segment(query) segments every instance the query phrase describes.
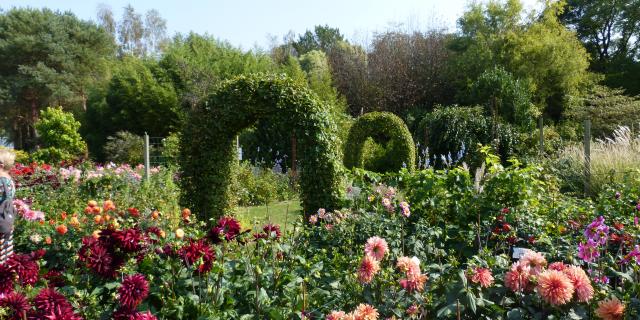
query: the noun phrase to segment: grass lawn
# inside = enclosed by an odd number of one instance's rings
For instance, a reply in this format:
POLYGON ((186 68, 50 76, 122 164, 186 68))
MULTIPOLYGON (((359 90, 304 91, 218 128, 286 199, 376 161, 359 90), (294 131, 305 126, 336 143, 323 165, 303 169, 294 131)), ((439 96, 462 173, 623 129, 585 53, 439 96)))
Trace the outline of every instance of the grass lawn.
POLYGON ((298 199, 280 202, 274 202, 268 205, 245 207, 239 207, 237 211, 237 217, 244 228, 248 228, 256 224, 260 227, 270 221, 275 224, 279 224, 283 228, 291 229, 294 221, 302 218, 302 208, 299 200, 298 199))

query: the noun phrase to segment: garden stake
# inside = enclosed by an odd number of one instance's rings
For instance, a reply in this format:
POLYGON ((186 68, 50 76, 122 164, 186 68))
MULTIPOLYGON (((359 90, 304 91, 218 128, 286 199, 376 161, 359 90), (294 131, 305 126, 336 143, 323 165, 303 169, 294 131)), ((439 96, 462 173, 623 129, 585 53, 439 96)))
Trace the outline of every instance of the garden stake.
POLYGON ((456 301, 457 315, 457 320, 460 320, 461 318, 461 313, 459 299, 456 301))

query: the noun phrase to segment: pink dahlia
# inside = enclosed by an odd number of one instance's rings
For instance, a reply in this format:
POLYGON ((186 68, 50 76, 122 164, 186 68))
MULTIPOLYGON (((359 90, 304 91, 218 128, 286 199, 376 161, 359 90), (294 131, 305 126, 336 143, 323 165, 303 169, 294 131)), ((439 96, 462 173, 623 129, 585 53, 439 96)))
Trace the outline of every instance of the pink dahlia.
POLYGON ((554 262, 549 265, 548 269, 553 270, 560 271, 564 271, 568 266, 566 265, 562 262, 554 262))
POLYGON ((415 291, 420 292, 424 291, 424 286, 427 280, 428 280, 428 276, 424 274, 417 273, 411 272, 406 273, 407 279, 401 279, 400 284, 403 289, 411 293, 415 291))
POLYGON ((552 305, 563 305, 569 302, 572 298, 575 289, 569 278, 564 273, 554 270, 548 270, 538 274, 538 281, 537 290, 542 299, 552 305))
POLYGON ((420 272, 420 265, 419 267, 420 262, 418 258, 416 257, 408 258, 410 257, 399 257, 396 265, 402 272, 409 273, 414 273, 419 274, 420 272))
POLYGON ((215 259, 215 254, 212 248, 203 240, 194 241, 192 238, 187 244, 178 250, 178 254, 183 260, 187 266, 193 266, 197 262, 201 261, 201 263, 196 266, 198 272, 203 274, 209 272, 213 266, 213 262, 215 259))
POLYGON ((491 270, 490 270, 486 268, 480 268, 478 267, 473 270, 473 273, 471 279, 472 282, 478 284, 483 287, 486 288, 490 287, 493 283, 494 282, 494 278, 492 275, 491 270))
POLYGON ((595 312, 598 317, 604 320, 619 320, 623 319, 624 315, 625 307, 623 303, 615 297, 611 298, 612 299, 605 300, 598 302, 598 307, 595 312))
POLYGON ((527 250, 527 252, 521 257, 520 261, 525 264, 529 266, 531 271, 530 272, 532 276, 538 275, 547 266, 547 262, 543 255, 539 253, 532 250, 527 250))
POLYGON ((126 276, 123 281, 121 286, 118 290, 119 297, 119 301, 122 306, 130 308, 135 308, 148 296, 149 292, 149 285, 143 274, 135 274, 134 275, 126 276))
POLYGON ((505 286, 511 290, 515 292, 521 292, 527 289, 529 285, 530 270, 529 266, 520 262, 515 262, 512 266, 510 270, 506 272, 505 277, 505 286))
POLYGON ((309 222, 311 225, 315 225, 318 221, 318 216, 316 214, 309 216, 309 222))
POLYGON ((578 302, 588 302, 592 299, 594 294, 594 290, 592 286, 589 278, 583 269, 577 266, 568 266, 563 272, 569 279, 574 287, 578 302))
POLYGON ((27 318, 27 314, 30 310, 30 306, 26 297, 18 292, 13 292, 0 297, 0 307, 8 309, 8 320, 21 320, 27 318))
POLYGON ((409 316, 413 316, 418 314, 419 310, 419 307, 417 305, 413 304, 406 310, 406 312, 409 316))
POLYGON ((386 241, 382 238, 375 236, 368 239, 365 247, 365 251, 366 255, 370 256, 376 260, 381 261, 384 257, 388 251, 388 246, 386 241))
POLYGON ((219 243, 223 239, 230 241, 234 239, 240 232, 241 226, 237 219, 230 217, 221 217, 216 226, 211 229, 209 233, 209 239, 214 243, 219 243))
POLYGON ((147 312, 138 312, 135 316, 135 320, 157 320, 157 317, 153 315, 150 311, 145 311, 147 312))
POLYGON ((377 320, 379 315, 376 309, 370 305, 366 304, 359 304, 356 308, 354 312, 355 319, 358 320, 377 320))
POLYGON ((372 257, 367 255, 365 255, 362 261, 358 271, 358 278, 361 283, 366 284, 370 283, 373 279, 374 275, 380 270, 379 262, 372 257))
POLYGON ((328 320, 343 320, 346 315, 345 312, 341 311, 332 311, 327 315, 325 319, 328 320))
POLYGON ((143 236, 139 229, 133 228, 128 229, 124 229, 120 231, 115 231, 112 236, 116 243, 123 251, 128 252, 136 252, 142 249, 142 244, 143 236))

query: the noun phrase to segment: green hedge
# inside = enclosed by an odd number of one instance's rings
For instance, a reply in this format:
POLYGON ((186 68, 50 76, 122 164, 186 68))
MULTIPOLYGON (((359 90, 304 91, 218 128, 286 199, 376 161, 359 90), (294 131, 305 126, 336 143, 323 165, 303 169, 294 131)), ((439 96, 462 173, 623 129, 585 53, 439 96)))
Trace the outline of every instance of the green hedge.
POLYGON ((411 170, 415 167, 416 152, 413 139, 409 130, 403 120, 391 113, 385 112, 372 112, 359 117, 350 129, 345 148, 344 164, 348 168, 358 167, 377 172, 391 172, 398 171, 405 166, 411 170))
POLYGON ((181 150, 179 159, 181 171, 182 202, 202 217, 213 218, 229 213, 234 209, 236 200, 232 188, 238 163, 236 153, 236 137, 242 130, 255 124, 258 120, 280 122, 290 127, 297 137, 299 150, 301 198, 306 215, 314 212, 319 208, 334 209, 338 206, 342 197, 342 178, 343 168, 340 162, 341 156, 335 134, 336 130, 328 111, 307 88, 299 85, 284 75, 273 75, 256 74, 245 76, 240 76, 224 82, 207 100, 192 112, 181 136, 181 150))

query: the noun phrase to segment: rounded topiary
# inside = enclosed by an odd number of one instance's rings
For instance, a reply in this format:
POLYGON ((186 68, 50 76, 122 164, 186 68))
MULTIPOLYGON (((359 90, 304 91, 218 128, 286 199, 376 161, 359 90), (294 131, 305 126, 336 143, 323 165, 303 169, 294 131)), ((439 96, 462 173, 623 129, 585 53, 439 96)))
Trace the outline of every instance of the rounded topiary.
POLYGON ((240 76, 224 82, 208 99, 191 113, 181 136, 179 163, 181 170, 182 203, 203 217, 216 217, 229 213, 236 206, 232 188, 238 163, 236 155, 236 137, 242 130, 255 124, 258 120, 279 122, 289 127, 298 140, 299 153, 301 198, 306 215, 320 208, 333 209, 337 207, 342 196, 341 180, 343 167, 340 162, 341 156, 335 134, 336 129, 328 111, 307 88, 297 84, 284 75, 256 75, 240 76))
POLYGON ((344 163, 347 168, 357 167, 379 172, 386 172, 397 171, 404 167, 411 169, 415 168, 415 146, 410 132, 403 120, 391 113, 385 112, 372 112, 359 117, 351 127, 344 149, 345 150, 344 163))

